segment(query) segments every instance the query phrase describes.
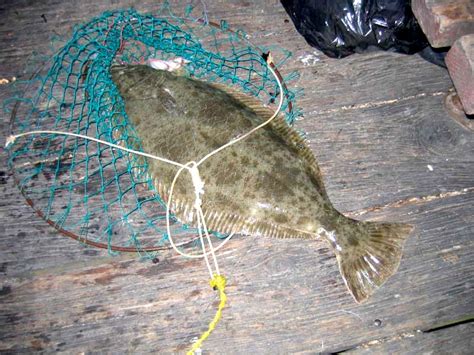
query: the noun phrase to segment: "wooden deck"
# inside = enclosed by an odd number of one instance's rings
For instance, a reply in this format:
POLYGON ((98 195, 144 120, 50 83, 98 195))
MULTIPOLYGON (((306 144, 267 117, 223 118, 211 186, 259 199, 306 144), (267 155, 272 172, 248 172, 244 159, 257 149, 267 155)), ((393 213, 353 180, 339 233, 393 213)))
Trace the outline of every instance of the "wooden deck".
MULTIPOLYGON (((417 226, 413 236, 408 240, 399 271, 367 303, 356 305, 346 290, 337 268, 336 261, 328 247, 306 241, 236 237, 218 256, 221 268, 228 277, 228 306, 217 329, 204 344, 204 353, 325 353, 347 351, 358 353, 472 353, 474 346, 473 318, 474 312, 474 135, 450 118, 444 107, 444 99, 453 86, 447 71, 417 57, 381 52, 351 56, 342 60, 329 59, 306 44, 278 1, 207 1, 210 20, 228 20, 230 28, 243 28, 256 45, 278 45, 294 53, 282 71, 298 70, 301 76, 296 84, 306 92, 297 104, 304 110, 304 118, 295 125, 306 132, 322 169, 331 200, 340 211, 359 219, 409 222, 417 226)), ((22 354, 33 351, 79 353, 103 352, 108 353, 182 352, 205 330, 215 311, 217 296, 208 286, 205 264, 166 253, 158 264, 139 261, 135 255, 108 256, 106 251, 89 248, 59 234, 32 211, 16 187, 6 165, 6 154, 2 151, 0 167, 1 200, 0 205, 0 351, 22 354)), ((114 1, 98 4, 91 0, 79 2, 5 0, 0 7, 0 78, 23 78, 23 69, 31 52, 46 52, 52 35, 68 33, 72 26, 108 10, 133 5, 137 10, 149 12, 161 7, 157 1, 114 1)), ((8 130, 8 116, 2 113, 2 146, 8 130)), ((8 97, 8 86, 0 85, 0 101, 8 97)))

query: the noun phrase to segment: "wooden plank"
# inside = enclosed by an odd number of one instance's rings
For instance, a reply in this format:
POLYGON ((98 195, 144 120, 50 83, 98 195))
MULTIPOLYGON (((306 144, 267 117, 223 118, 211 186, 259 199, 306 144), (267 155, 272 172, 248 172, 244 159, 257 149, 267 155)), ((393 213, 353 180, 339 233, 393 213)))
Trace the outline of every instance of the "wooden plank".
MULTIPOLYGON (((221 267, 229 278, 229 305, 216 331, 204 345, 204 350, 224 353, 320 351, 331 352, 348 349, 375 339, 387 338, 459 319, 474 312, 471 300, 474 263, 472 248, 474 229, 473 203, 474 137, 451 121, 443 110, 442 101, 452 85, 446 72, 414 56, 379 53, 352 56, 340 61, 325 58, 308 46, 286 20, 287 15, 278 3, 260 2, 253 4, 237 1, 224 4, 209 1, 208 8, 215 18, 228 18, 230 27, 244 27, 258 45, 280 44, 296 54, 283 71, 300 70, 301 76, 296 84, 307 92, 300 102, 306 114, 296 127, 305 131, 320 162, 332 201, 340 210, 358 218, 409 222, 416 225, 415 235, 408 241, 399 272, 364 305, 355 305, 345 289, 332 254, 326 245, 320 243, 259 238, 235 238, 218 256, 221 267)), ((202 262, 187 260, 169 253, 163 253, 158 264, 139 261, 133 256, 108 257, 104 251, 86 248, 71 240, 61 237, 31 212, 14 186, 11 177, 4 172, 0 213, 4 227, 0 241, 1 276, 0 349, 24 352, 36 350, 78 352, 84 351, 123 352, 175 352, 187 350, 193 338, 205 330, 214 313, 217 299, 207 283, 208 275, 202 262)), ((34 49, 43 49, 54 30, 61 33, 77 20, 87 19, 104 9, 123 7, 123 3, 93 5, 86 1, 79 3, 12 4, 2 15, 0 33, 14 32, 11 37, 1 36, 6 42, 0 55, 1 74, 20 77, 27 54, 34 49)), ((143 2, 136 7, 148 11, 158 8, 154 2, 143 2)), ((2 116, 2 133, 6 132, 6 116, 2 116)), ((0 87, 0 98, 9 95, 4 87, 0 87)), ((2 152, 2 167, 6 157, 2 152)))
POLYGON ((447 47, 452 46, 457 39, 463 36, 474 32, 474 6, 472 0, 414 0, 412 3, 412 9, 420 25, 427 37, 430 43, 434 47, 447 47))
POLYGON ((412 197, 429 196, 473 188, 472 172, 473 166, 474 143, 472 132, 465 130, 449 118, 443 108, 443 97, 438 95, 419 97, 410 100, 397 100, 391 104, 354 110, 339 110, 338 112, 322 113, 298 122, 298 126, 306 132, 324 173, 331 177, 326 180, 333 203, 342 211, 356 211, 374 204, 380 205, 412 197), (330 191, 337 191, 338 196, 332 196, 330 191))

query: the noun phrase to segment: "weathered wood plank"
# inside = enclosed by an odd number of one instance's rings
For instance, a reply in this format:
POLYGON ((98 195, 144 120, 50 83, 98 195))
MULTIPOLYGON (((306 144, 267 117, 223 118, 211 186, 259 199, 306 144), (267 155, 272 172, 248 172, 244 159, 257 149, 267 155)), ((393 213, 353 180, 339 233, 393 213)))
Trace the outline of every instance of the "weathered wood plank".
MULTIPOLYGON (((355 55, 339 61, 325 58, 306 45, 290 24, 283 22, 288 17, 277 1, 252 3, 236 2, 209 2, 208 9, 215 19, 227 18, 231 27, 243 27, 257 44, 278 44, 294 52, 294 56, 283 71, 298 69, 302 75, 296 85, 305 89, 306 96, 300 100, 306 118, 297 122, 297 127, 305 131, 321 164, 331 199, 340 210, 358 218, 409 222, 416 226, 415 234, 408 242, 399 272, 364 305, 355 305, 343 285, 334 258, 327 246, 318 242, 236 238, 218 256, 222 269, 229 278, 229 305, 216 331, 204 345, 204 350, 223 353, 304 351, 309 352, 346 350, 375 339, 387 338, 459 319, 474 312, 472 301, 474 216, 473 212, 474 140, 472 135, 450 120, 442 107, 442 99, 452 85, 447 72, 416 57, 384 53, 355 55)), ((87 248, 54 232, 27 207, 7 171, 2 180, 0 258, 2 283, 0 321, 0 348, 24 352, 40 350, 124 352, 183 351, 205 329, 215 310, 217 296, 207 285, 208 275, 202 262, 185 260, 170 253, 161 254, 159 263, 141 262, 133 256, 108 257, 104 251, 87 248)), ((84 0, 80 5, 67 2, 10 3, 2 15, 0 66, 3 76, 21 76, 21 69, 31 51, 44 49, 53 31, 64 32, 73 23, 96 15, 105 9, 124 7, 124 2, 93 4, 84 0), (47 23, 40 17, 45 14, 47 23)), ((151 11, 160 5, 152 2, 135 3, 138 9, 151 11)), ((6 117, 2 116, 2 134, 6 133, 6 117)), ((9 95, 4 87, 0 87, 0 98, 9 95)), ((6 157, 2 152, 2 168, 6 157)))
POLYGON ((354 211, 365 208, 370 204, 382 205, 397 200, 457 191, 474 187, 472 176, 474 149, 473 134, 450 119, 443 109, 443 98, 440 94, 408 100, 401 100, 388 105, 318 114, 297 123, 306 132, 324 172, 331 177, 327 182, 333 203, 342 211, 354 211), (337 191, 339 197, 331 195, 331 191, 337 191), (344 199, 339 203, 338 197, 344 199))

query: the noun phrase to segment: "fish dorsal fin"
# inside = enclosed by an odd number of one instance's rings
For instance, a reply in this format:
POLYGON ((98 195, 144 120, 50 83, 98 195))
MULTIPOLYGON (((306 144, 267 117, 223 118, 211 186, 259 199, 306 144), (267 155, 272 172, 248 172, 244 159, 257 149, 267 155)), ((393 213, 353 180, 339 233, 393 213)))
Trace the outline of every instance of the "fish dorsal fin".
POLYGON ((225 85, 221 83, 211 83, 209 85, 219 90, 223 91, 238 101, 245 106, 249 108, 253 111, 264 121, 268 119, 274 114, 274 110, 272 110, 264 105, 259 99, 255 97, 241 92, 231 87, 225 85))
MULTIPOLYGON (((320 191, 326 196, 327 196, 319 167, 312 151, 309 147, 306 142, 296 130, 287 124, 283 115, 280 113, 269 123, 268 127, 296 151, 299 156, 307 163, 311 170, 311 174, 315 177, 320 187, 320 191)), ((222 90, 245 106, 249 108, 264 122, 273 116, 275 110, 272 108, 264 106, 262 102, 257 98, 244 93, 220 83, 212 83, 210 85, 217 89, 222 90)))

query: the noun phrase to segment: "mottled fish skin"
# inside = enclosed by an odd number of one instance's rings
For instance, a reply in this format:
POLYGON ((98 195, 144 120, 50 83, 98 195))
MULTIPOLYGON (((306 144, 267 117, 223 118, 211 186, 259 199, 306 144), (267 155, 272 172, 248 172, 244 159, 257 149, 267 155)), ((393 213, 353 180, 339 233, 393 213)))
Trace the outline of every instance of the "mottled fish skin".
MULTIPOLYGON (((278 116, 271 124, 257 131, 248 138, 221 151, 204 162, 198 169, 205 184, 202 206, 208 228, 223 233, 237 232, 245 234, 287 238, 316 238, 321 227, 330 232, 325 234, 335 251, 344 280, 357 302, 365 299, 397 269, 400 260, 403 243, 412 227, 400 224, 360 222, 344 217, 334 209, 325 191, 320 172, 313 155, 296 131, 286 125, 282 117, 278 116)), ((235 138, 242 135, 271 116, 273 112, 256 99, 219 85, 211 84, 143 66, 113 66, 110 73, 124 101, 127 115, 141 140, 143 151, 184 164, 191 161, 198 161, 207 154, 235 138)), ((181 221, 193 225, 197 218, 193 213, 194 191, 189 174, 184 172, 176 182, 171 209, 181 221)), ((178 167, 150 159, 148 171, 160 195, 167 203, 169 189, 178 167)))

